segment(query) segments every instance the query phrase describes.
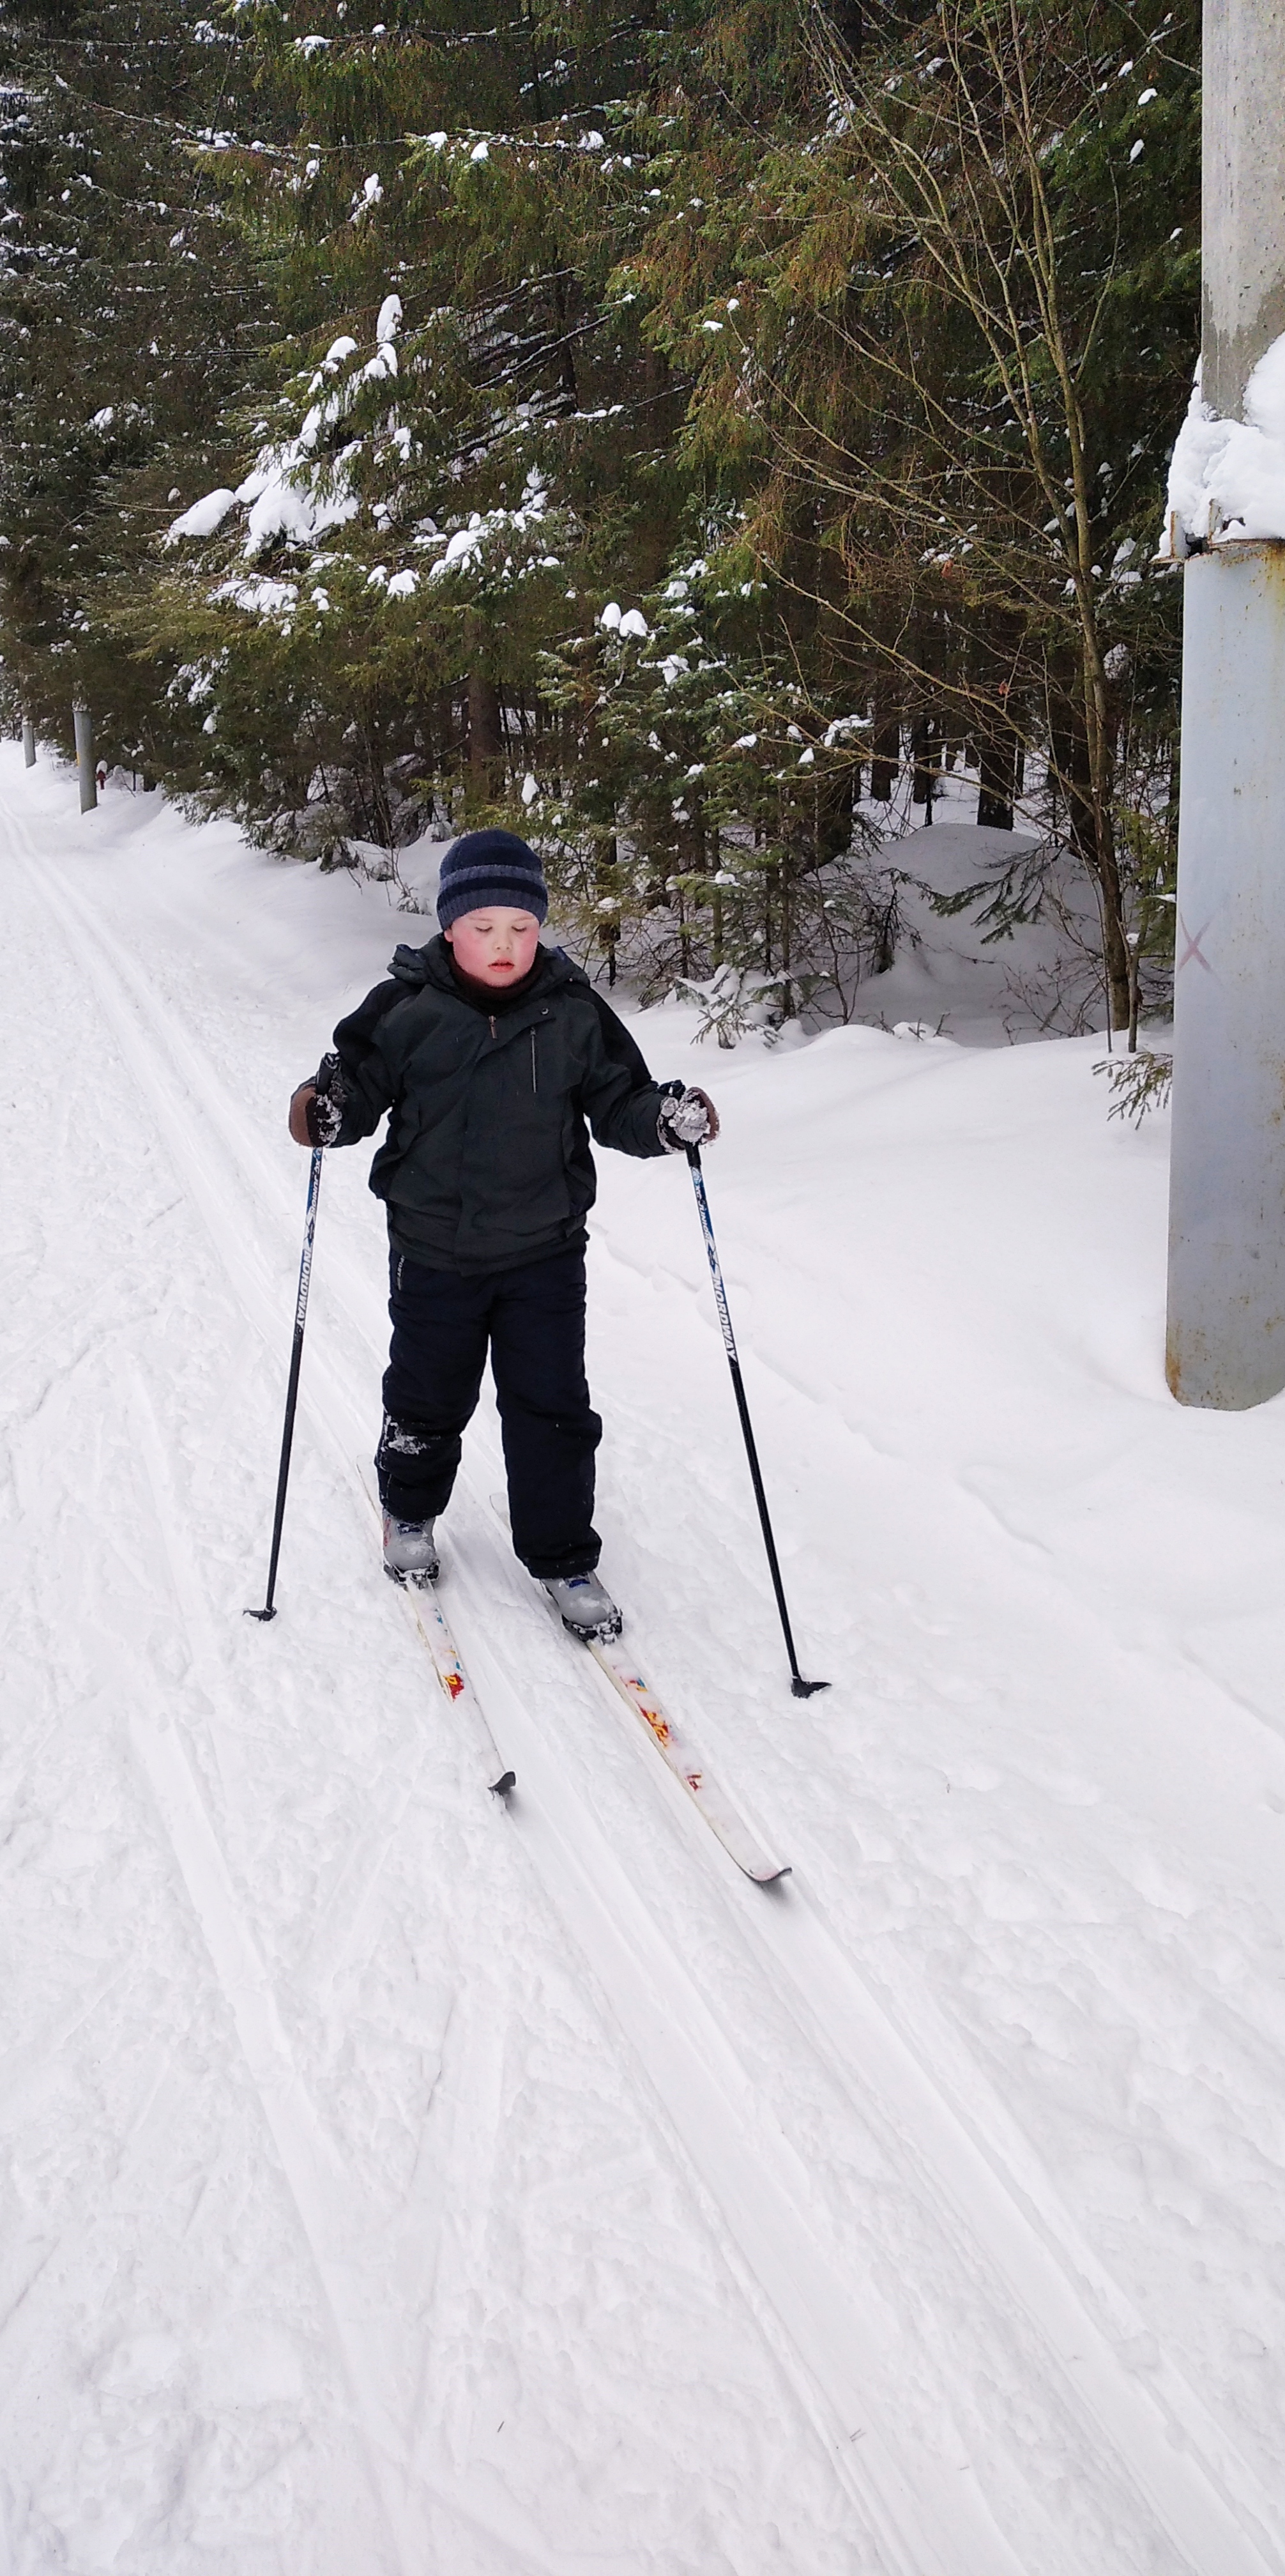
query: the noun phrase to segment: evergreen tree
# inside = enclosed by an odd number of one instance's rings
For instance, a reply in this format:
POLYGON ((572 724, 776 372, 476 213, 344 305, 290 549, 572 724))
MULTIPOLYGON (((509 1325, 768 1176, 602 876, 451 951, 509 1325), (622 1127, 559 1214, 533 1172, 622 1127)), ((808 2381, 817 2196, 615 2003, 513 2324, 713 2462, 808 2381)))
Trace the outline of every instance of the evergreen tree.
MULTIPOLYGON (((391 849, 425 821, 501 814, 541 835, 588 952, 706 987, 712 1016, 853 1006, 854 978, 890 956, 897 883, 873 861, 858 792, 886 802, 899 774, 928 816, 943 763, 974 765, 980 820, 1011 822, 1022 781, 1081 855, 1101 899, 1105 977, 1118 1021, 1162 983, 1171 909, 1178 585, 1150 568, 1164 462, 1196 341, 1196 10, 1093 0, 916 0, 849 10, 822 0, 675 0, 610 18, 584 0, 509 0, 499 15, 463 0, 243 0, 211 20, 142 0, 96 9, 31 4, 0 10, 6 56, 3 395, 7 420, 0 611, 10 690, 63 730, 77 689, 184 794, 231 808, 284 850, 341 857, 356 838, 391 849)), ((1045 899, 1046 853, 967 889, 985 936, 1001 937, 1045 899)))
POLYGON ((285 846, 337 848, 343 814, 379 818, 387 801, 380 771, 419 764, 422 790, 452 814, 501 804, 549 720, 537 683, 537 655, 609 566, 647 584, 661 571, 685 492, 674 452, 681 406, 610 274, 642 189, 630 154, 610 150, 607 127, 627 119, 627 106, 580 97, 566 53, 552 57, 526 14, 498 30, 478 13, 454 11, 324 35, 319 10, 289 23, 261 12, 257 79, 277 121, 300 133, 291 166, 265 170, 256 210, 263 256, 296 350, 315 357, 267 416, 270 442, 230 488, 246 496, 200 557, 183 535, 184 567, 162 575, 147 613, 130 617, 153 651, 177 653, 222 748, 217 756, 188 736, 200 783, 272 828, 285 846), (241 663, 260 658, 252 626, 265 619, 289 651, 289 744, 279 741, 277 697, 265 698, 263 737, 230 733, 219 720, 223 695, 251 708, 241 663), (325 574, 325 648, 314 651, 306 630, 313 570, 325 574), (231 583, 229 541, 260 568, 261 584, 231 583), (301 495, 267 525, 264 481, 301 495), (371 352, 368 336, 396 303, 398 330, 371 352), (325 740, 348 754, 311 762, 302 746, 325 740), (418 636, 413 686, 407 687, 404 633, 418 636), (318 496, 328 483, 343 492, 334 516, 318 496))
MULTIPOLYGON (((982 818, 1010 821, 1020 763, 1033 751, 1047 770, 1051 807, 1085 863, 1102 905, 1106 977, 1117 1025, 1136 1015, 1137 947, 1155 931, 1155 872, 1172 872, 1170 774, 1176 722, 1176 585, 1149 572, 1168 452, 1193 356, 1199 242, 1195 10, 1015 7, 1012 0, 944 0, 916 26, 893 12, 855 63, 834 47, 818 49, 811 132, 776 133, 765 155, 752 124, 723 116, 715 185, 690 77, 684 87, 690 144, 674 175, 674 214, 649 248, 641 279, 673 356, 696 376, 687 429, 710 464, 753 451, 757 545, 815 614, 823 670, 845 669, 852 693, 912 755, 921 800, 944 746, 966 740, 981 764, 982 818), (693 218, 695 173, 704 172, 705 208, 693 218)), ((1025 869, 1009 882, 970 889, 998 936, 1040 901, 1040 874, 1025 869)))
POLYGON ((0 483, 0 599, 6 687, 48 734, 70 741, 72 699, 82 696, 95 708, 103 750, 120 757, 148 744, 155 678, 129 661, 97 605, 105 579, 139 576, 188 456, 217 463, 220 405, 242 384, 257 325, 252 272, 214 184, 217 118, 230 99, 237 49, 232 36, 180 0, 120 0, 89 8, 58 0, 44 7, 12 3, 0 12, 0 172, 5 204, 0 292, 0 414, 6 423, 0 483))

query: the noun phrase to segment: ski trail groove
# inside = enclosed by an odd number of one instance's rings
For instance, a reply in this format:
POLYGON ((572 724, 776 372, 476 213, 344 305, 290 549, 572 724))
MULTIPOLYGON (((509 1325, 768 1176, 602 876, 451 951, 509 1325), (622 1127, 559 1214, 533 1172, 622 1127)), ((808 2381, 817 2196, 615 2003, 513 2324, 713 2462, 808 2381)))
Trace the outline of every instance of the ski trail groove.
MULTIPOLYGON (((1274 2510, 1234 2444, 1163 2352, 1142 2381, 1121 2358, 1120 2346, 1149 2334, 1145 2321, 1083 2239, 1020 2128, 971 2066, 970 2109, 964 2110, 929 2069, 833 1931, 801 1878, 766 1905, 726 1867, 717 1873, 727 1910, 782 2005, 856 2111, 877 2110, 926 2195, 966 2228, 1050 2352, 1099 2443, 1117 2456, 1185 2563, 1222 2576, 1279 2576, 1285 2561, 1273 2536, 1274 2510)), ((664 1796, 678 1830, 709 1867, 708 1835, 678 1787, 627 1728, 628 1745, 664 1796)), ((963 2058, 962 2047, 929 2003, 933 2039, 947 2058, 963 2058)), ((497 1552, 497 1575, 513 1589, 509 1562, 497 1552)), ((615 1697, 604 1682, 594 1689, 616 1711, 615 1697)), ((753 1805, 738 1787, 738 1796, 755 1822, 753 1805)))
MULTIPOLYGON (((1139 2483, 1173 2540, 1217 2569, 1285 2569, 1285 2556, 1274 2536, 1275 2511, 1247 2462, 1188 2381, 1162 2350, 1142 2381, 1121 2359, 1119 2347, 1149 2337, 1147 2322, 1084 2238, 1027 2138, 926 1993, 915 1996, 913 2016, 922 2025, 917 2046, 837 1935, 803 1878, 789 1906, 737 1908, 744 1931, 840 2085, 853 2100, 856 2067, 926 2179, 970 2228, 1065 2368, 1104 2437, 1118 2450, 1125 2438, 1139 2483), (846 2051, 834 2045, 840 2030, 851 2037, 846 2051)), ((738 1789, 739 1801, 762 1832, 751 1798, 738 1789)))
MULTIPOLYGON (((344 2232, 343 2212, 356 2201, 351 2176, 320 2122, 305 2090, 256 1945, 247 1929, 225 1861, 173 1719, 158 1717, 137 1699, 130 1711, 129 1732, 236 2032, 324 2298, 375 2497, 401 2576, 422 2576, 425 2534, 413 2526, 391 2468, 402 2447, 392 2417, 373 2394, 378 2370, 367 2338, 356 2323, 350 2289, 355 2257, 336 2250, 344 2232)), ((135 1372, 129 1404, 172 1587, 197 1671, 216 1710, 227 1684, 208 1664, 212 1622, 186 1556, 173 1542, 175 1499, 154 1411, 140 1372, 135 1372)))
POLYGON ((816 2047, 850 2095, 856 2066, 927 2181, 947 2198, 1051 2349, 1104 2442, 1122 2456, 1159 2522, 1186 2557, 1221 2576, 1260 2576, 1285 2564, 1272 2537, 1271 2515, 1245 2463, 1162 2351, 1145 2384, 1122 2363, 1118 2346, 1145 2334, 1144 2321, 1087 2247, 1076 2241, 1070 2222, 1028 2153, 1023 2185, 995 2163, 960 2112, 925 2070, 802 1889, 798 1901, 761 1924, 747 1917, 750 1937, 790 1987, 816 2047), (829 2034, 844 2031, 848 2049, 838 2052, 829 2034))
MULTIPOLYGON (((922 2171, 945 2193, 1030 2314, 1076 2397, 1188 2564, 1210 2576, 1259 2576, 1282 2567, 1246 2471, 1176 2372, 1162 2364, 1157 2404, 1129 2373, 1086 2303, 1089 2293, 1121 2334, 1137 2328, 1127 2302, 1074 2233, 1029 2148, 995 2147, 945 2095, 799 1890, 784 1908, 740 1910, 740 1930, 774 1984, 786 1986, 809 2041, 851 2092, 853 2071, 827 2037, 828 2028, 853 2033, 863 2083, 868 2076, 922 2171), (1260 2521, 1261 2538, 1246 2531, 1240 2513, 1260 2521)), ((784 2160, 746 2149, 745 2076, 585 1808, 551 1762, 544 1733, 480 1640, 470 1639, 469 1655, 497 1709, 504 1704, 534 1795, 521 1800, 526 1843, 619 2014, 703 2178, 716 2166, 711 2188, 738 2247, 852 2444, 855 2419, 872 2424, 862 2387, 878 2378, 878 2354, 854 2330, 851 2303, 798 2214, 807 2204, 807 2174, 788 2168, 794 2152, 781 2137, 784 2160), (703 2039, 693 2050, 684 2034, 681 2082, 672 2053, 675 2023, 659 2009, 665 1992, 703 2039), (710 2159, 710 2126, 731 2156, 710 2159)), ((282 1220, 279 1176, 246 1140, 212 1074, 105 931, 99 945, 144 1019, 143 1029, 83 949, 80 960, 206 1219, 237 1293, 274 1346, 282 1338, 277 1296, 223 1230, 240 1194, 197 1160, 156 1069, 158 1046, 215 1121, 240 1183, 282 1220)), ((932 2500, 940 2554, 913 2525, 905 2479, 890 2450, 882 2460, 865 2440, 857 2488, 907 2573, 966 2566, 988 2576, 1016 2563, 985 2509, 961 2532, 959 2483, 932 2500)), ((371 1306, 363 1294, 359 1321, 366 1330, 371 1306)))

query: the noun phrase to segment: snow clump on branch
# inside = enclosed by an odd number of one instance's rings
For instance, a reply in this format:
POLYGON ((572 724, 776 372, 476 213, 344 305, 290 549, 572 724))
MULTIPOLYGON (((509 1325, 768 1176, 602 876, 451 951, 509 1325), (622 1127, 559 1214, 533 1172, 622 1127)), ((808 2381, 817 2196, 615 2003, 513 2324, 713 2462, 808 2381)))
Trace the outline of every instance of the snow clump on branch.
MULTIPOLYGON (((263 448, 251 472, 234 491, 221 489, 204 496, 171 523, 164 543, 213 536, 236 504, 248 509, 243 553, 251 561, 279 538, 308 547, 325 531, 355 518, 361 506, 349 470, 362 442, 353 439, 332 456, 318 457, 324 437, 346 418, 363 383, 398 377, 396 338, 404 315, 400 296, 392 292, 382 301, 376 322, 374 354, 358 368, 348 366, 358 354, 358 342, 345 333, 335 339, 307 385, 311 402, 296 437, 263 448)), ((393 424, 391 436, 405 458, 410 435, 393 424)))
POLYGON ((237 495, 232 489, 221 488, 207 494, 174 520, 167 532, 166 543, 174 543, 186 537, 202 539, 215 533, 236 502, 237 495))

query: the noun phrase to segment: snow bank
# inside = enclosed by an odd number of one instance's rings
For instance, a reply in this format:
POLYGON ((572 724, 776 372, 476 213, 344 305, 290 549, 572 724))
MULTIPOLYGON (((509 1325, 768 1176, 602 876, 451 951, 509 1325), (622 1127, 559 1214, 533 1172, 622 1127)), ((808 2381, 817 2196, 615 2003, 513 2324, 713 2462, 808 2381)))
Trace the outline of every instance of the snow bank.
POLYGON ((1245 388, 1243 422, 1218 417, 1202 396, 1199 366, 1188 412, 1171 459, 1165 527, 1160 548, 1161 556, 1172 557, 1175 522, 1188 539, 1202 543, 1259 538, 1285 538, 1285 333, 1272 344, 1252 372, 1245 388))

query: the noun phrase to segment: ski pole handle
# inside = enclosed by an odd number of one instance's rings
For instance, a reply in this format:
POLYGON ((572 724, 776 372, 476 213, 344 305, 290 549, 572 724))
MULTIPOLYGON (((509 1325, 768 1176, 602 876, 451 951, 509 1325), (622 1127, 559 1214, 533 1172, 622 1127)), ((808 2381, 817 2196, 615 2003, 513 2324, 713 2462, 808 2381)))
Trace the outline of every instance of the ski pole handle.
POLYGON ((274 1597, 290 1465, 311 1272, 316 1220, 321 1184, 322 1148, 312 1150, 303 1244, 299 1275, 290 1366, 288 1380, 265 1603, 261 1609, 247 1609, 245 1614, 263 1623, 275 1617, 274 1597))
POLYGON ((710 1268, 717 1310, 732 1381, 778 1611, 791 1672, 792 1695, 803 1698, 829 1687, 828 1682, 805 1680, 799 1668, 780 1569, 718 1253, 698 1145, 689 1144, 686 1150, 710 1268))

